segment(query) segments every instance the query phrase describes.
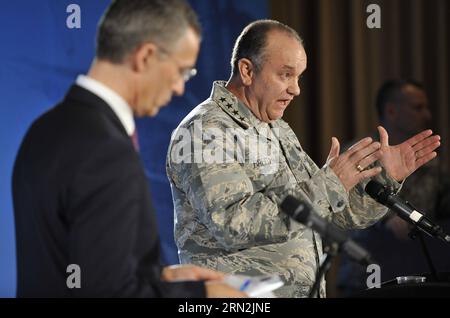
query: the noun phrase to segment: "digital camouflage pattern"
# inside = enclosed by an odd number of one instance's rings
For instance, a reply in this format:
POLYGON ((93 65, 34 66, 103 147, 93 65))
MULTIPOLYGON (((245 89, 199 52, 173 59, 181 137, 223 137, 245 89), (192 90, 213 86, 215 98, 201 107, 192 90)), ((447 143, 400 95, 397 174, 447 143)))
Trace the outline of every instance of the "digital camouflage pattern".
MULTIPOLYGON (((193 263, 228 273, 251 275, 279 274, 286 284, 274 292, 278 297, 306 297, 313 283, 322 255, 322 243, 319 234, 291 220, 279 210, 278 205, 287 194, 292 194, 301 200, 307 200, 319 214, 342 228, 364 228, 374 223, 385 214, 386 209, 364 194, 365 180, 348 193, 332 170, 326 164, 321 170, 303 150, 295 134, 286 122, 281 119, 268 124, 257 119, 248 108, 224 87, 225 82, 214 82, 211 97, 195 108, 182 122, 173 134, 167 158, 167 172, 171 183, 175 213, 175 236, 181 263, 193 263), (205 137, 203 133, 211 130, 224 132, 231 127, 240 132, 236 141, 230 142, 238 149, 238 153, 247 156, 245 162, 229 151, 230 141, 223 137, 219 138, 205 137), (254 144, 244 142, 242 137, 262 139, 270 150, 260 154, 256 160, 249 160, 254 144), (204 160, 187 160, 180 162, 179 157, 186 159, 190 156, 189 149, 198 149, 199 145, 208 150, 203 153, 204 160), (213 149, 218 150, 226 146, 227 160, 212 162, 210 158, 215 156, 213 149), (187 131, 191 134, 188 147, 181 151, 181 143, 187 146, 185 137, 179 137, 187 131), (201 121, 201 131, 195 126, 201 121)), ((401 185, 388 177, 384 171, 376 178, 396 192, 401 185)), ((325 282, 321 281, 320 296, 325 298, 325 282)))

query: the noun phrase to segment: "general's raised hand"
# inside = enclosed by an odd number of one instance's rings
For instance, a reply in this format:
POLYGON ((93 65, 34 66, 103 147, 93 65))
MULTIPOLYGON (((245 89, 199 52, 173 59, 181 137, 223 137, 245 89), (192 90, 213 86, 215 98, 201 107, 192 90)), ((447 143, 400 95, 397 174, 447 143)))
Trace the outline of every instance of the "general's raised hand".
POLYGON ((373 142, 372 138, 368 137, 361 140, 341 155, 339 154, 340 146, 338 139, 334 137, 332 139, 332 144, 327 161, 328 164, 338 177, 347 191, 349 191, 363 179, 372 177, 378 174, 382 171, 381 167, 376 167, 366 170, 367 167, 380 158, 381 155, 379 142, 373 142))
POLYGON ((398 145, 392 146, 389 145, 389 139, 387 131, 381 126, 379 126, 378 131, 380 136, 381 150, 380 160, 389 175, 397 181, 402 181, 420 167, 428 162, 437 156, 436 150, 440 145, 440 135, 433 135, 432 130, 426 130, 418 134, 398 145))

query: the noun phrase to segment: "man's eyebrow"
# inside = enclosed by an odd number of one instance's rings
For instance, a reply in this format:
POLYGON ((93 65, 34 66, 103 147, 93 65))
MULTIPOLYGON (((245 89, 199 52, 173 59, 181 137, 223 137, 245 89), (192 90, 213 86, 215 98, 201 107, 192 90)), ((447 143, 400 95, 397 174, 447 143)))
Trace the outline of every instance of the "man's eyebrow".
POLYGON ((289 70, 295 70, 295 67, 289 65, 285 65, 281 68, 284 70, 284 69, 289 70))

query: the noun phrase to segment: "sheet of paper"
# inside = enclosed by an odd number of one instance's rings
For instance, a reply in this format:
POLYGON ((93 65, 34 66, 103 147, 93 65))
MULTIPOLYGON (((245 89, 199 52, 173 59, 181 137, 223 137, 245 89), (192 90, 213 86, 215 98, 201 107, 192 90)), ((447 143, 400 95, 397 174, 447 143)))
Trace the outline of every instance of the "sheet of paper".
POLYGON ((224 281, 231 286, 242 291, 246 293, 251 297, 260 298, 273 298, 277 297, 271 292, 285 284, 283 282, 278 275, 260 276, 231 275, 227 275, 224 281))

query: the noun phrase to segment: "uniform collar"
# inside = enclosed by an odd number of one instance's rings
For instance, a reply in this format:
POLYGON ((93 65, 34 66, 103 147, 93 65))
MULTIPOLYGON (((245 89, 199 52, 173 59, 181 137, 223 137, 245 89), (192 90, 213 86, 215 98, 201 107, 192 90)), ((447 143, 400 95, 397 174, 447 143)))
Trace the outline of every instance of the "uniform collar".
POLYGON ((210 98, 214 101, 231 117, 242 127, 245 129, 248 129, 253 127, 257 130, 265 129, 270 128, 269 124, 262 121, 257 118, 248 107, 233 94, 225 87, 226 83, 225 81, 216 81, 213 83, 213 87, 210 98))

